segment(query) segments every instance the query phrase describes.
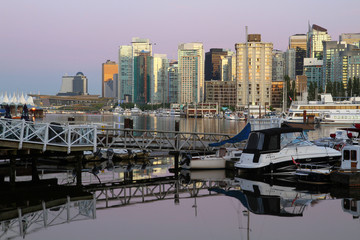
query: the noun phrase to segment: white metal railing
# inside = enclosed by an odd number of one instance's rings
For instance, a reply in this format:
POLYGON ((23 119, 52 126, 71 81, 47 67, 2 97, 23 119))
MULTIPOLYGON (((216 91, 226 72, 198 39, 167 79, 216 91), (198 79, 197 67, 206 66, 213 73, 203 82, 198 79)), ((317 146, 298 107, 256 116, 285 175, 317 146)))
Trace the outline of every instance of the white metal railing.
POLYGON ((0 221, 0 239, 16 239, 20 237, 23 238, 26 236, 50 227, 66 224, 73 222, 89 220, 96 218, 96 201, 95 196, 93 199, 85 200, 72 201, 68 195, 66 203, 48 208, 47 203, 43 201, 41 204, 42 208, 35 206, 27 208, 26 207, 17 209, 17 217, 10 219, 0 221), (32 209, 39 209, 35 211, 32 209))
POLYGON ((18 149, 22 149, 24 143, 38 144, 43 146, 43 151, 46 151, 47 146, 52 146, 67 147, 67 152, 70 153, 72 147, 81 147, 92 146, 94 151, 96 150, 97 142, 97 130, 96 126, 86 125, 62 125, 54 123, 39 123, 15 119, 0 119, 0 140, 10 141, 19 143, 18 149))

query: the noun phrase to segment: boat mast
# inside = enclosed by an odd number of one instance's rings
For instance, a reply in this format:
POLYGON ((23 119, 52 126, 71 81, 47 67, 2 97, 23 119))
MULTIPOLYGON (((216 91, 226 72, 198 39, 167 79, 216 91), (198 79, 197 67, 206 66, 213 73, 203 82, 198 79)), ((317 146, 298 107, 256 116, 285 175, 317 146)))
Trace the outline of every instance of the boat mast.
POLYGON ((249 94, 250 87, 249 74, 249 70, 248 47, 248 26, 245 26, 245 67, 245 76, 247 83, 247 88, 246 93, 247 97, 248 113, 247 119, 250 119, 250 92, 249 94))

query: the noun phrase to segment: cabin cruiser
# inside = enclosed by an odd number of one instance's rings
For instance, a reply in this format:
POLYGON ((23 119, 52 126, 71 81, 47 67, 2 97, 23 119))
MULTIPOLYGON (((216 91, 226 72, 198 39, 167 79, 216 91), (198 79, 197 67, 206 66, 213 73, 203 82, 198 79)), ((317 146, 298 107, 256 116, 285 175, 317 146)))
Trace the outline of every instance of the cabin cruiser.
POLYGON ((341 150, 342 155, 340 167, 332 166, 326 166, 315 164, 305 164, 299 165, 298 169, 296 170, 295 175, 300 182, 315 183, 330 183, 331 178, 340 178, 335 176, 337 175, 339 176, 344 175, 345 176, 346 174, 350 175, 349 177, 345 177, 346 181, 350 181, 347 185, 359 186, 358 178, 353 176, 359 172, 360 168, 360 145, 356 142, 352 143, 348 142, 341 150), (351 178, 352 174, 354 181, 351 178))
POLYGON ((300 163, 311 163, 328 164, 332 165, 341 160, 341 153, 333 148, 325 147, 320 147, 310 142, 304 134, 302 128, 281 127, 283 128, 273 128, 256 131, 251 132, 248 139, 247 144, 241 156, 239 161, 235 163, 235 168, 241 172, 254 173, 264 173, 283 172, 296 171, 296 165, 300 163))

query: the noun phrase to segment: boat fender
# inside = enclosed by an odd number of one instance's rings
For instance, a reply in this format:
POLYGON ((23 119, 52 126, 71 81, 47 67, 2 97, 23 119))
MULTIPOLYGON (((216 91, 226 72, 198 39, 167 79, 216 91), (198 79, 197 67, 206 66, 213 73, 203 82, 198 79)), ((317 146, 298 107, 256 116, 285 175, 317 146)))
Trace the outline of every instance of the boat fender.
POLYGON ((190 161, 192 158, 191 154, 184 154, 182 159, 180 163, 180 165, 185 165, 185 163, 188 167, 190 165, 190 161))
POLYGON ((270 172, 273 173, 274 169, 273 163, 271 162, 269 166, 270 166, 270 172))

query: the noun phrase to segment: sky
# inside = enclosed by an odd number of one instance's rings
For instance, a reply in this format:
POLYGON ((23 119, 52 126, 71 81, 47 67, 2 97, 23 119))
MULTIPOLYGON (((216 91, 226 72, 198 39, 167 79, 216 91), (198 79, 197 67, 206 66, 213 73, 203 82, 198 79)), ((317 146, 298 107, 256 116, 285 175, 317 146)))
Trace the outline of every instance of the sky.
POLYGON ((275 49, 286 51, 289 36, 299 33, 306 34, 309 23, 319 25, 327 29, 333 40, 338 40, 339 34, 360 32, 360 0, 349 0, 338 2, 331 0, 304 0, 300 1, 280 0, 261 0, 253 1, 231 0, 134 0, 130 1, 118 0, 64 0, 60 1, 38 0, 0 0, 0 93, 27 93, 56 94, 60 89, 63 75, 73 75, 82 71, 88 80, 90 94, 101 94, 101 74, 102 64, 108 60, 118 61, 118 46, 130 44, 132 37, 149 38, 153 44, 153 53, 167 54, 169 59, 177 59, 177 48, 180 43, 193 42, 203 42, 205 52, 212 48, 222 48, 234 50, 234 44, 245 41, 245 26, 248 26, 248 33, 261 33, 263 42, 272 42, 275 49))

